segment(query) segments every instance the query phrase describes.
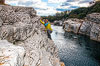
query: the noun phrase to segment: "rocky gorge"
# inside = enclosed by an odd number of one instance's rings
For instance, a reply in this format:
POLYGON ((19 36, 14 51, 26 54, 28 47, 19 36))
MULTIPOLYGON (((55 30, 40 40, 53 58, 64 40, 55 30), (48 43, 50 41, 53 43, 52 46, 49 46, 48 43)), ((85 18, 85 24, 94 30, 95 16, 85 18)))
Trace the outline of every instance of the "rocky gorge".
POLYGON ((100 42, 100 13, 91 13, 93 14, 88 14, 85 19, 81 20, 83 19, 77 19, 75 18, 69 19, 65 21, 64 20, 64 25, 63 26, 64 30, 68 32, 73 32, 77 34, 81 34, 86 35, 90 37, 90 39, 100 42))
POLYGON ((54 44, 54 42, 52 40, 48 39, 45 31, 43 31, 44 27, 45 26, 41 25, 40 20, 39 22, 40 18, 40 17, 36 15, 36 10, 35 12, 34 8, 30 7, 12 6, 10 6, 0 5, 0 66, 60 66, 64 63, 61 63, 59 58, 58 55, 58 50, 54 44))

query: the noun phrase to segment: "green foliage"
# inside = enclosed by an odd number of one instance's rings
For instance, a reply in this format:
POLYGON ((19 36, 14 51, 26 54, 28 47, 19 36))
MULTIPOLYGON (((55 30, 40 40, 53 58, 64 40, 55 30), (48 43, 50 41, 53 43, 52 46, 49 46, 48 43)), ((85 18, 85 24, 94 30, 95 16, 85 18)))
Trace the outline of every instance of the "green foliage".
POLYGON ((76 18, 83 19, 83 18, 87 16, 85 15, 92 13, 97 12, 95 13, 100 13, 100 1, 96 2, 96 4, 90 7, 85 8, 87 7, 82 7, 71 11, 70 15, 69 13, 69 18, 76 18))
POLYGON ((80 13, 77 17, 78 19, 82 19, 82 18, 86 17, 86 13, 80 13))
POLYGON ((90 7, 81 7, 77 9, 73 10, 68 14, 65 12, 67 11, 63 12, 54 14, 56 15, 50 16, 45 16, 47 17, 43 16, 42 17, 42 18, 47 19, 51 22, 55 21, 56 20, 60 20, 68 18, 73 18, 84 19, 82 18, 86 17, 87 14, 94 13, 100 13, 100 1, 99 1, 97 2, 96 3, 96 4, 90 7))
POLYGON ((90 13, 95 12, 96 12, 100 13, 100 1, 97 1, 99 2, 95 2, 97 3, 91 7, 90 8, 90 13))
POLYGON ((50 16, 42 16, 42 18, 47 19, 51 22, 54 22, 56 20, 61 20, 68 17, 68 14, 65 14, 65 12, 60 12, 62 13, 56 13, 56 14, 52 16, 48 15, 50 16))

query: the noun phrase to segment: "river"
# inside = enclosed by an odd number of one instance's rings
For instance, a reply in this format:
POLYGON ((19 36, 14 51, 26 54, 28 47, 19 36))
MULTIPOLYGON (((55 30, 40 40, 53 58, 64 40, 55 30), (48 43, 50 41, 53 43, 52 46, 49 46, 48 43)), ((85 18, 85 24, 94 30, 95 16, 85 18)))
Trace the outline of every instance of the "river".
POLYGON ((99 62, 100 58, 100 43, 89 39, 89 37, 81 35, 77 35, 73 33, 64 32, 64 31, 61 26, 53 26, 52 24, 53 32, 51 35, 52 38, 56 46, 58 47, 59 51, 59 56, 62 62, 63 61, 65 64, 65 66, 100 66, 100 60, 99 62))

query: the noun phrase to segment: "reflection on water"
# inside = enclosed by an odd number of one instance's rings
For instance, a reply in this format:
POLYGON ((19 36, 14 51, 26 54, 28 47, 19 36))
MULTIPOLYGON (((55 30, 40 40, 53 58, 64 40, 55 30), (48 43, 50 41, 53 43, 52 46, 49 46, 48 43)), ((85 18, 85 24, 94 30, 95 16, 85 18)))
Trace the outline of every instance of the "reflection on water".
POLYGON ((66 32, 66 34, 63 30, 62 27, 56 26, 52 26, 53 29, 52 38, 56 45, 59 49, 59 57, 62 59, 60 60, 64 62, 66 66, 100 66, 99 62, 100 58, 100 43, 98 42, 93 41, 91 40, 86 36, 78 35, 71 33, 66 32))

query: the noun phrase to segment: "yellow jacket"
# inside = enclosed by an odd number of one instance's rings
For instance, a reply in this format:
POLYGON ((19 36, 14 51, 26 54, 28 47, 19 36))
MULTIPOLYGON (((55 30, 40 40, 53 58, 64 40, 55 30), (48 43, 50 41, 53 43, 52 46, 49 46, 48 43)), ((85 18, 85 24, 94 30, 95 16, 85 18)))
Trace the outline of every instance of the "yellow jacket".
MULTIPOLYGON (((51 24, 49 22, 47 26, 45 26, 46 31, 47 30, 49 30, 53 31, 51 27, 51 24)), ((45 24, 41 19, 40 21, 44 26, 45 24)))

